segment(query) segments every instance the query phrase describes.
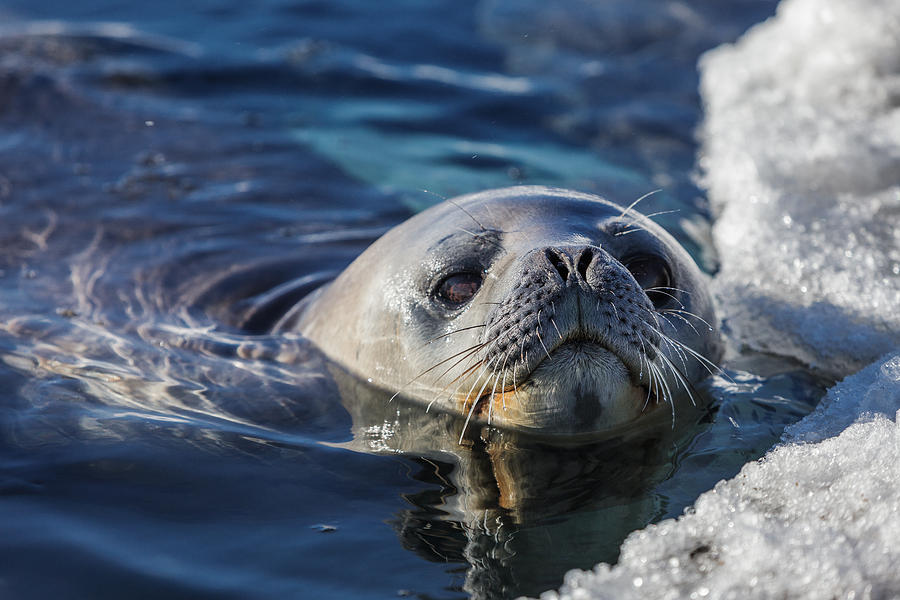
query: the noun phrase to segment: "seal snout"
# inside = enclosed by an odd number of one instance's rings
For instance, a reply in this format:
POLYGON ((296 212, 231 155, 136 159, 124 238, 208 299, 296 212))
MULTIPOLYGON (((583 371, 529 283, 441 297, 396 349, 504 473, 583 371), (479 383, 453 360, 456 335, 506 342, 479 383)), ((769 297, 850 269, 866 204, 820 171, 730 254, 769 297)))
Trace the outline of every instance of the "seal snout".
POLYGON ((653 304, 625 266, 600 247, 591 245, 560 245, 536 248, 522 256, 507 293, 487 317, 482 342, 487 351, 484 361, 488 378, 502 379, 503 385, 483 387, 492 403, 499 388, 503 404, 502 414, 509 420, 548 430, 584 430, 627 421, 639 414, 651 396, 648 385, 652 363, 657 355, 660 336, 654 325, 653 304), (506 382, 515 387, 514 406, 507 402, 506 382))
POLYGON ((659 337, 651 323, 653 318, 652 305, 625 267, 599 247, 590 245, 567 246, 561 245, 535 249, 522 257, 520 268, 510 291, 487 318, 484 341, 489 347, 487 360, 510 368, 521 382, 546 358, 562 345, 573 343, 592 343, 605 348, 617 356, 637 378, 643 361, 655 359, 659 337))

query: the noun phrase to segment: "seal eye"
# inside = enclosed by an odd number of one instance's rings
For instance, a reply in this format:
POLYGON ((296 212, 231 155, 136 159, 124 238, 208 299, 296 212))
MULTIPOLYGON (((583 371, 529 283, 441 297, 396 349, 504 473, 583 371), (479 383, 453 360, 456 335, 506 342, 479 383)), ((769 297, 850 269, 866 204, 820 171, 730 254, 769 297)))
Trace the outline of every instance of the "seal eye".
POLYGON ((638 255, 625 260, 624 265, 631 273, 636 281, 646 293, 649 300, 653 303, 654 307, 659 308, 672 298, 671 287, 671 277, 667 264, 662 258, 652 255, 638 255))
POLYGON ((443 279, 437 288, 437 294, 444 302, 453 307, 458 307, 466 303, 471 300, 480 288, 482 281, 480 274, 474 273, 455 273, 443 279))

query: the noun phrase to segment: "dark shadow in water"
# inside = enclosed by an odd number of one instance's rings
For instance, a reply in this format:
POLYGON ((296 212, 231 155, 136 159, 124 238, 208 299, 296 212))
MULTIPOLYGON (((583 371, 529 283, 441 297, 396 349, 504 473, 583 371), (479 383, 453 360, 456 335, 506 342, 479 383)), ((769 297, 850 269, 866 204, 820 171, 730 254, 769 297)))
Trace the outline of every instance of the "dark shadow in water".
POLYGON ((354 441, 338 445, 361 452, 407 456, 421 466, 413 479, 430 483, 434 488, 403 496, 412 506, 399 512, 391 522, 403 546, 429 561, 460 564, 466 571, 460 589, 474 598, 505 598, 537 594, 559 584, 565 572, 573 568, 590 568, 598 562, 616 562, 621 541, 631 532, 663 516, 666 500, 652 489, 672 473, 682 452, 709 419, 709 411, 684 407, 679 413, 679 426, 673 430, 668 414, 592 440, 577 441, 537 437, 520 432, 470 424, 460 445, 463 418, 410 403, 367 385, 334 366, 330 367, 343 402, 353 419, 354 441))

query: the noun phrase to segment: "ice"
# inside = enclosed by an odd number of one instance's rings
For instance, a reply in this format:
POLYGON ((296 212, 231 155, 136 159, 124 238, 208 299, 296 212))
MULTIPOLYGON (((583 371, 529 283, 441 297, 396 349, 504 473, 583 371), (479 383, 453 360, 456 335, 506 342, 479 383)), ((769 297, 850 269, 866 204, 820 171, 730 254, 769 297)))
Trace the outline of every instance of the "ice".
POLYGON ((900 34, 900 4, 894 0, 790 0, 780 4, 777 16, 751 30, 737 45, 720 47, 703 57, 701 90, 706 110, 700 166, 718 217, 713 232, 722 263, 715 286, 731 338, 754 348, 795 356, 836 378, 852 373, 900 344, 900 34))
POLYGON ((831 389, 816 411, 786 431, 781 443, 758 462, 748 463, 734 479, 720 482, 682 515, 634 533, 624 543, 618 565, 599 564, 592 572, 571 571, 559 592, 546 592, 542 598, 642 598, 900 598, 900 344, 900 3, 895 0, 784 0, 775 17, 751 30, 736 45, 719 47, 700 60, 705 111, 700 168, 718 217, 713 231, 722 263, 714 283, 729 336, 738 345, 792 356, 841 381, 831 389))
POLYGON ((787 431, 785 442, 758 462, 748 463, 736 477, 703 494, 685 516, 661 522, 631 535, 624 543, 619 563, 614 567, 600 563, 593 572, 571 571, 560 591, 545 593, 542 598, 584 599, 781 598, 900 598, 900 500, 900 410, 900 352, 850 377, 831 390, 817 411, 787 431))

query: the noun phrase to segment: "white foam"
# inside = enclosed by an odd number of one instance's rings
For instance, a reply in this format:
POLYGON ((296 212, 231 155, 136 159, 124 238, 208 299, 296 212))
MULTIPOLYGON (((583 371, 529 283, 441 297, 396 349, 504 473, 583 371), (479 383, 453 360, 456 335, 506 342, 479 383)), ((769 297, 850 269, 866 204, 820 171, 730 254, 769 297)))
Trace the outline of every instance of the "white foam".
POLYGON ((789 0, 780 5, 777 17, 751 30, 737 45, 721 47, 703 56, 701 89, 706 106, 701 164, 709 194, 718 214, 714 232, 722 267, 715 284, 732 338, 758 349, 793 355, 837 378, 853 372, 900 344, 900 25, 900 4, 894 0, 789 0))
POLYGON ((712 491, 703 494, 683 518, 663 521, 631 535, 623 545, 619 563, 614 567, 600 563, 593 572, 571 571, 560 591, 545 593, 542 598, 584 599, 781 598, 900 598, 900 501, 900 410, 900 353, 851 377, 832 389, 817 411, 789 430, 786 442, 758 462, 748 463, 734 479, 719 483, 712 491))
POLYGON ((873 363, 832 388, 815 412, 787 430, 781 445, 702 496, 684 516, 637 531, 626 540, 617 566, 598 565, 593 572, 571 571, 560 591, 545 593, 544 598, 900 598, 900 351, 900 137, 900 3, 893 0, 784 0, 775 18, 749 31, 736 45, 717 48, 702 59, 702 92, 706 105, 701 168, 718 216, 714 231, 722 266, 715 283, 731 338, 747 346, 796 357, 838 378, 873 363))

